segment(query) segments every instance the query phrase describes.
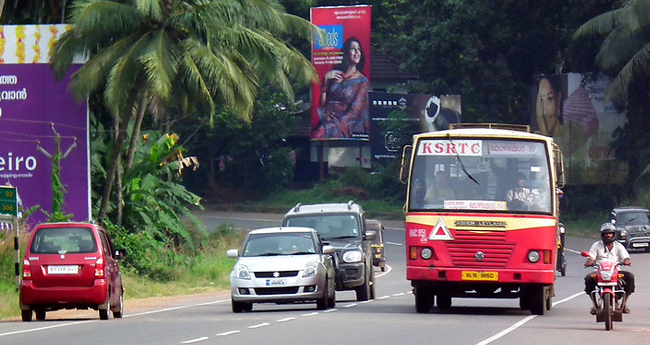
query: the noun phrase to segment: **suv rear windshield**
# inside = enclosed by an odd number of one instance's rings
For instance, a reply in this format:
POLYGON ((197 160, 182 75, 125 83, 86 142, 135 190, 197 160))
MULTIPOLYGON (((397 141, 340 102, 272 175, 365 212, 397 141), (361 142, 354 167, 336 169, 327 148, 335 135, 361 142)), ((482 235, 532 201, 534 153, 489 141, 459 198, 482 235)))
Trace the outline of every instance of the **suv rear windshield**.
POLYGON ((97 248, 92 229, 88 228, 72 227, 62 227, 58 228, 40 228, 35 235, 30 249, 32 254, 55 254, 78 253, 88 253, 95 252, 97 248))
POLYGON ((358 220, 356 216, 352 214, 330 214, 326 215, 317 215, 295 216, 286 219, 285 226, 304 227, 314 228, 319 234, 322 240, 325 241, 336 239, 355 238, 359 238, 361 234, 358 220))

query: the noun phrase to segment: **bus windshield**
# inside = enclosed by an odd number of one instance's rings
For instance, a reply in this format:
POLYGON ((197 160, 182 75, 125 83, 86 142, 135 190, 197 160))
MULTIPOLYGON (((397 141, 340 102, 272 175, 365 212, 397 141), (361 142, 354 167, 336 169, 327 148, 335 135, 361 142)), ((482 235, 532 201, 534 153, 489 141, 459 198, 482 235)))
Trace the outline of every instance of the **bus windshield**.
POLYGON ((412 166, 408 206, 408 211, 428 211, 449 210, 475 212, 521 212, 552 213, 551 193, 552 183, 550 179, 549 158, 543 142, 516 140, 463 138, 431 138, 418 141, 412 166))

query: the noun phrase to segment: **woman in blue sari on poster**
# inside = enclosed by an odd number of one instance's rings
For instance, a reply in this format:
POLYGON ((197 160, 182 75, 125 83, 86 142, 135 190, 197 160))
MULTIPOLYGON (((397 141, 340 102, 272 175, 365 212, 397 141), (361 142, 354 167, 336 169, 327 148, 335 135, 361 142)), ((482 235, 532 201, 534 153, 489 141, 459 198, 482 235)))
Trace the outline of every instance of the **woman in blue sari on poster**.
POLYGON ((368 94, 369 88, 369 81, 362 72, 365 64, 365 56, 358 38, 352 37, 345 41, 342 50, 343 57, 342 62, 324 75, 321 87, 320 107, 318 108, 319 124, 315 130, 312 137, 316 139, 345 139, 349 138, 368 139, 370 127, 369 116, 368 112, 369 108, 368 94))

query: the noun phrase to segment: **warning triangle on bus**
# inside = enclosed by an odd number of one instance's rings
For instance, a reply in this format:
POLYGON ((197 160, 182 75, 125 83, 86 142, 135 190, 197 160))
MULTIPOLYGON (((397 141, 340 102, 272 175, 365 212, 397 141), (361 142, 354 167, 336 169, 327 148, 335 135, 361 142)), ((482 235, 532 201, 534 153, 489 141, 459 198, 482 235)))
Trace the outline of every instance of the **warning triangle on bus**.
POLYGON ((433 229, 430 234, 431 235, 427 238, 430 240, 452 240, 453 238, 449 230, 441 217, 439 220, 437 224, 433 229))

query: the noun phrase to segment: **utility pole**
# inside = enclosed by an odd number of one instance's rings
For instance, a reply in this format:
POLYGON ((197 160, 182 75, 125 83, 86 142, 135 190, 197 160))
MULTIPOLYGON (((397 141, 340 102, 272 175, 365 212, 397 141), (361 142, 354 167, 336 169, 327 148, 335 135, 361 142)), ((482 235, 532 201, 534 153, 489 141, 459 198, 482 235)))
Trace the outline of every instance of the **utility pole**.
POLYGON ((73 144, 68 148, 64 154, 61 154, 61 143, 62 137, 56 130, 53 123, 49 123, 54 133, 55 150, 54 154, 48 153, 44 148, 40 146, 40 141, 37 141, 37 150, 43 154, 52 161, 52 181, 53 197, 51 214, 53 215, 59 212, 63 213, 62 208, 64 201, 65 188, 60 179, 61 164, 61 160, 66 158, 77 145, 76 142, 76 137, 73 138, 73 144))

